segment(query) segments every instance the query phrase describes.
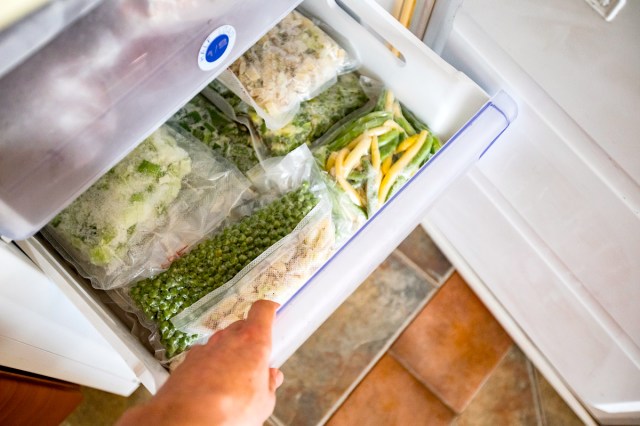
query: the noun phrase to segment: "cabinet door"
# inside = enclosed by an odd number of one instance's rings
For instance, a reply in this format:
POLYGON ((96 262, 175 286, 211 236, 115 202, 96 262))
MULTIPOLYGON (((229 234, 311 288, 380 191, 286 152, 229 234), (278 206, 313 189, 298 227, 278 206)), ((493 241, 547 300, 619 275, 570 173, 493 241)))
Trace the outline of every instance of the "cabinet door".
POLYGON ((26 425, 54 426, 59 424, 78 406, 82 399, 82 395, 77 385, 45 378, 26 375, 16 371, 0 370, 0 424, 17 426, 26 425))
POLYGON ((640 269, 637 260, 640 249, 640 223, 638 216, 640 201, 640 151, 637 146, 637 113, 640 103, 637 81, 640 65, 637 46, 640 3, 631 3, 611 24, 604 21, 583 2, 467 0, 456 18, 442 57, 467 73, 489 92, 505 88, 519 103, 519 117, 500 142, 478 162, 477 167, 442 198, 428 216, 428 228, 442 235, 460 263, 456 265, 480 278, 478 284, 494 297, 538 349, 560 378, 600 422, 637 424, 640 419, 640 317, 636 304, 640 297, 640 269))
POLYGON ((136 376, 119 355, 62 293, 17 247, 0 240, 0 365, 88 386, 128 396, 137 387, 139 382, 136 376))

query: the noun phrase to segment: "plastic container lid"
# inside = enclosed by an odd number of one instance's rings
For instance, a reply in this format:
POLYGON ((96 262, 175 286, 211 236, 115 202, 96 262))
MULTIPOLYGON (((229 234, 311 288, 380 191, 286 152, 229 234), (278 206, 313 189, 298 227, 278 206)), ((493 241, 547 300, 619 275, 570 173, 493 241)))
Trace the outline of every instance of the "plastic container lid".
POLYGON ((295 0, 169 0, 162 1, 115 0, 105 2, 70 26, 54 40, 0 80, 0 234, 13 239, 23 239, 35 233, 198 92, 300 2, 295 0))

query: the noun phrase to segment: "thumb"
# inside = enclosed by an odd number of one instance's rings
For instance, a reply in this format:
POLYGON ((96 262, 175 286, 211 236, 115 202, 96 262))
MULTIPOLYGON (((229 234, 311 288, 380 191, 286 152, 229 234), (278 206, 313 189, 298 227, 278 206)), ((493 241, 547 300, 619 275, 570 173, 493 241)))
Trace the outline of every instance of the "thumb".
POLYGON ((283 374, 279 369, 275 368, 270 368, 269 371, 269 388, 271 392, 275 392, 276 389, 280 387, 283 382, 284 378, 283 374))

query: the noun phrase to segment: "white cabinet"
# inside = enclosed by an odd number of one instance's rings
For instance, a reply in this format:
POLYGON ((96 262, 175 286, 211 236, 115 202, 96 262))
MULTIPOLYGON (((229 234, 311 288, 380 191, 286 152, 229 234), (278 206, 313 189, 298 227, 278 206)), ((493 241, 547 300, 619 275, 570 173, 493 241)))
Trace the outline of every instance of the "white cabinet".
POLYGON ((546 374, 571 392, 601 423, 640 423, 640 314, 636 306, 640 296, 640 269, 637 259, 640 248, 640 152, 637 148, 634 119, 640 106, 640 55, 639 44, 640 5, 632 2, 609 24, 582 2, 467 0, 455 19, 453 30, 443 50, 443 57, 467 73, 489 92, 506 89, 518 102, 519 117, 498 142, 463 179, 453 185, 428 214, 425 225, 463 274, 494 311, 546 374))
POLYGON ((14 246, 0 240, 0 346, 0 365, 22 370, 123 394, 130 394, 140 384, 136 374, 124 361, 118 351, 114 350, 100 332, 93 327, 83 313, 21 252, 14 246))

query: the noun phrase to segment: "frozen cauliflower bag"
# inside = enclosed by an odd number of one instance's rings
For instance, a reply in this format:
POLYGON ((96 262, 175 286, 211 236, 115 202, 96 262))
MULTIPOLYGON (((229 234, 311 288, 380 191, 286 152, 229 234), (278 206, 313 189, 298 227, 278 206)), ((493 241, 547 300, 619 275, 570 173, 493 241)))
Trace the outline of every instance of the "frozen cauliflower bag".
POLYGON ((43 234, 74 264, 81 274, 90 279, 95 287, 105 289, 118 287, 162 269, 176 254, 201 238, 219 224, 248 188, 249 182, 225 160, 218 158, 200 142, 188 139, 166 126, 162 126, 64 210, 43 230, 43 234))
POLYGON ((293 11, 264 36, 252 47, 219 76, 219 80, 244 101, 253 107, 269 129, 280 129, 291 121, 297 112, 301 102, 313 98, 336 81, 337 76, 354 69, 355 65, 345 50, 312 21, 296 11, 293 11))
POLYGON ((150 136, 127 157, 112 169, 51 222, 51 227, 64 236, 73 247, 87 256, 89 262, 94 265, 107 267, 126 254, 130 241, 140 234, 135 230, 138 226, 153 229, 162 221, 168 205, 175 200, 181 188, 182 180, 191 170, 191 159, 186 151, 176 145, 176 141, 163 129, 150 136))

